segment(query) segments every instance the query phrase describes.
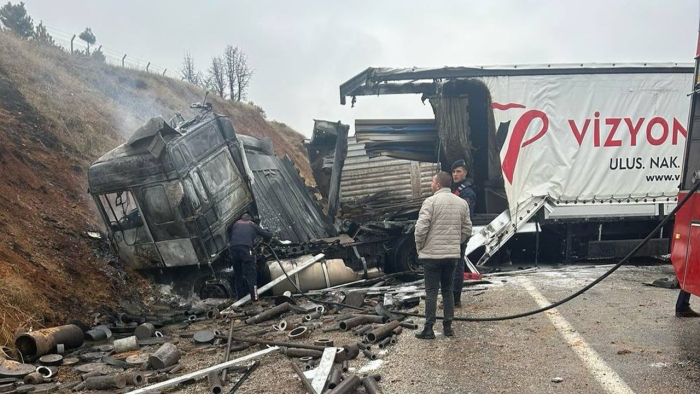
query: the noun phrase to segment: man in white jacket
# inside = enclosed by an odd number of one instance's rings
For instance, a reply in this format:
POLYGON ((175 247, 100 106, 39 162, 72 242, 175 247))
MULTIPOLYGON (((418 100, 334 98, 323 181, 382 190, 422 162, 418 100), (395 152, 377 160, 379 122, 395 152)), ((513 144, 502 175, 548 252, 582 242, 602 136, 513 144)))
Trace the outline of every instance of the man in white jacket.
POLYGON ((431 187, 434 193, 431 197, 427 198, 422 205, 415 227, 415 241, 418 257, 422 264, 424 269, 426 296, 425 308, 426 320, 423 331, 415 336, 420 339, 435 339, 433 328, 436 317, 438 287, 442 290, 444 310, 443 331, 445 336, 453 336, 452 321, 454 314, 454 302, 452 286, 455 269, 461 253, 460 245, 470 237, 472 224, 470 218, 467 202, 452 193, 450 188, 452 181, 451 175, 446 172, 440 172, 434 176, 431 187))

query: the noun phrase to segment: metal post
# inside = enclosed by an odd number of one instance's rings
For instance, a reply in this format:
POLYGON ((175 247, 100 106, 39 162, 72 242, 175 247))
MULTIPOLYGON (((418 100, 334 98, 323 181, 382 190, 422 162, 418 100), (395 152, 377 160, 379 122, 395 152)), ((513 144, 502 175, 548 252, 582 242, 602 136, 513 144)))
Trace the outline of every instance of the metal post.
POLYGON ((150 71, 149 70, 149 67, 151 63, 152 62, 148 62, 147 66, 146 67, 146 72, 150 71))
POLYGON ((71 54, 73 54, 73 44, 74 40, 76 37, 76 35, 73 35, 70 41, 71 49, 71 54))
POLYGON ((163 72, 162 76, 166 76, 165 75, 167 71, 167 67, 163 72))
POLYGON ((125 67, 125 58, 127 57, 126 53, 122 58, 122 67, 125 67))
POLYGON ((536 214, 535 217, 536 233, 535 238, 536 236, 535 242, 535 267, 538 267, 539 244, 540 227, 539 222, 539 214, 536 214))

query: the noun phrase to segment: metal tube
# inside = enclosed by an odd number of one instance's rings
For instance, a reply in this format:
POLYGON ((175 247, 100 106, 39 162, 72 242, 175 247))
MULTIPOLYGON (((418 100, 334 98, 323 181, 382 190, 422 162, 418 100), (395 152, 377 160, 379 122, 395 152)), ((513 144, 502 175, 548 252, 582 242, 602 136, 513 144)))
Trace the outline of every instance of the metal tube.
POLYGON ((360 326, 357 327, 354 331, 354 335, 358 336, 362 336, 366 333, 374 328, 373 325, 369 324, 368 325, 360 326))
POLYGON ((343 380, 341 383, 327 394, 349 394, 354 392, 361 384, 360 378, 355 375, 351 375, 343 380))
POLYGON ((400 325, 401 327, 412 330, 418 329, 418 325, 412 322, 405 321, 407 322, 402 322, 400 325))
POLYGON ((297 348, 287 348, 284 350, 284 354, 289 357, 306 357, 321 358, 323 353, 322 351, 305 349, 297 348))
POLYGON ((136 390, 129 393, 132 394, 140 394, 153 391, 160 390, 164 388, 173 386, 185 381, 208 375, 210 371, 214 371, 225 368, 249 361, 279 350, 279 347, 272 347, 256 353, 250 354, 246 356, 194 372, 182 375, 169 380, 136 390))
POLYGON ((315 391, 311 384, 304 374, 300 367, 297 366, 295 362, 294 363, 293 360, 291 364, 293 369, 299 377, 302 383, 308 392, 313 394, 315 391))
POLYGON ((381 394, 383 393, 376 380, 371 377, 365 377, 363 378, 362 378, 361 382, 365 389, 368 394, 381 394))
POLYGON ((384 323, 384 318, 380 316, 364 315, 356 315, 351 318, 346 320, 340 321, 338 325, 341 331, 346 331, 362 324, 373 323, 384 323))
POLYGON ((285 312, 290 311, 290 304, 286 302, 284 303, 269 309, 261 313, 246 320, 245 321, 246 324, 255 324, 271 319, 280 315, 285 312))
POLYGON ((236 383, 231 389, 228 394, 232 394, 235 393, 238 388, 239 388, 258 367, 261 363, 259 361, 255 361, 250 367, 246 369, 246 371, 243 375, 236 383))
POLYGON ((38 357, 47 354, 52 353, 58 344, 64 344, 66 348, 75 348, 81 346, 84 340, 84 335, 82 330, 76 325, 70 324, 68 325, 33 331, 21 334, 15 340, 15 346, 24 357, 31 358, 38 357))
POLYGON ((371 345, 363 343, 357 343, 357 346, 362 350, 364 350, 371 351, 371 345))
POLYGON ((213 394, 221 394, 223 390, 223 386, 221 380, 219 376, 218 371, 212 371, 207 375, 210 388, 210 392, 213 394))
POLYGON ((380 341, 378 345, 379 349, 383 349, 385 348, 391 343, 392 337, 387 337, 380 341))
POLYGON ((337 368, 334 368, 331 374, 328 385, 328 389, 332 390, 333 389, 339 385, 343 377, 342 372, 343 374, 343 369, 335 367, 337 368))
POLYGON ((341 364, 341 368, 342 372, 348 372, 349 368, 349 364, 348 360, 343 360, 341 364))
POLYGON ((233 337, 232 340, 239 342, 244 342, 256 344, 275 346, 290 348, 306 349, 313 350, 321 351, 322 352, 325 348, 325 346, 306 345, 306 344, 286 342, 271 341, 251 338, 233 337))
MULTIPOLYGON (((228 338, 225 355, 223 362, 227 362, 230 356, 232 340, 232 336, 233 332, 235 318, 231 318, 229 330, 228 334, 228 338)), ((227 369, 228 368, 224 368, 222 372, 222 381, 226 381, 227 369)))
POLYGON ((400 326, 401 322, 397 320, 390 322, 383 325, 374 330, 367 333, 366 336, 369 342, 374 343, 383 339, 391 335, 393 330, 400 326))
POLYGON ((401 326, 393 330, 393 335, 396 335, 397 336, 401 334, 403 329, 403 327, 401 326))
POLYGON ((368 350, 364 350, 363 348, 362 352, 367 358, 371 360, 375 360, 377 355, 368 350))

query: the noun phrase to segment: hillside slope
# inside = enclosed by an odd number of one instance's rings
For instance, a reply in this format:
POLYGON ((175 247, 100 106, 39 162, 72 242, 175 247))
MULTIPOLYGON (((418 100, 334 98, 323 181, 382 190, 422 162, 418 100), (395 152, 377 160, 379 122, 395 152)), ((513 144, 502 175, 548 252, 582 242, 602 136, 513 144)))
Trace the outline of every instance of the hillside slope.
MULTIPOLYGON (((84 236, 88 230, 101 229, 91 198, 87 193, 86 170, 95 159, 121 143, 150 116, 161 115, 168 120, 177 110, 190 116, 189 104, 203 99, 203 91, 197 87, 169 78, 96 63, 91 60, 69 55, 56 48, 36 46, 0 31, 0 279, 0 345, 11 342, 15 328, 21 325, 37 327, 61 323, 71 318, 85 317, 88 312, 106 310, 115 307, 115 300, 135 298, 148 289, 148 283, 109 258, 104 241, 96 241, 84 236)), ((271 138, 279 155, 288 155, 299 165, 302 176, 311 180, 310 169, 303 156, 302 136, 288 128, 275 128, 263 118, 256 107, 213 98, 215 112, 229 116, 238 133, 271 138)))

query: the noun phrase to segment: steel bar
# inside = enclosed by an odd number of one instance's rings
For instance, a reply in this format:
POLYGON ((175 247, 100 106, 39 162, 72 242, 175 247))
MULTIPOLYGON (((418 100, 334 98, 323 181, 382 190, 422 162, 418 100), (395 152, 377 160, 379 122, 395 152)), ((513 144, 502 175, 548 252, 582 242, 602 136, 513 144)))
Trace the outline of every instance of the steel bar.
POLYGON ((245 323, 249 325, 260 323, 269 320, 278 316, 290 310, 290 304, 286 302, 276 306, 269 309, 246 320, 245 319, 245 323))
MULTIPOLYGON (((326 256, 321 253, 302 263, 296 267, 286 273, 289 277, 309 267, 316 262, 324 258, 326 256)), ((277 284, 287 280, 287 275, 283 275, 271 281, 267 284, 258 289, 258 294, 261 294, 269 290, 277 284)), ((226 308, 225 310, 221 312, 223 315, 232 313, 234 308, 242 305, 249 301, 250 301, 250 295, 247 295, 234 303, 231 307, 226 308)))
POLYGON ((293 360, 291 363, 292 368, 299 377, 302 383, 308 392, 312 394, 319 394, 321 393, 317 393, 313 387, 304 374, 300 367, 299 368, 293 360))
POLYGON ((285 342, 271 341, 253 338, 233 337, 232 340, 239 342, 244 342, 256 344, 275 346, 290 348, 307 349, 312 350, 323 351, 327 348, 324 346, 320 346, 297 343, 285 342))
POLYGON ((215 371, 259 358, 266 355, 279 350, 279 347, 271 347, 258 352, 247 355, 243 357, 197 371, 179 376, 169 380, 149 386, 136 390, 130 392, 130 394, 138 394, 150 392, 173 386, 185 381, 208 375, 210 372, 215 371))
POLYGON ((259 361, 255 361, 250 367, 246 369, 245 373, 242 376, 231 389, 228 393, 229 394, 234 394, 236 391, 249 377, 258 367, 261 363, 259 361))
POLYGON ((332 368, 337 351, 336 347, 329 347, 324 350, 322 357, 317 369, 316 368, 316 373, 312 381, 312 386, 315 390, 318 393, 322 392, 325 386, 332 368))
MULTIPOLYGON (((228 338, 225 355, 224 360, 223 362, 227 362, 230 356, 232 340, 233 331, 235 319, 231 317, 230 325, 228 334, 228 338)), ((221 380, 225 382, 227 373, 227 368, 224 368, 222 372, 222 378, 221 380)))

